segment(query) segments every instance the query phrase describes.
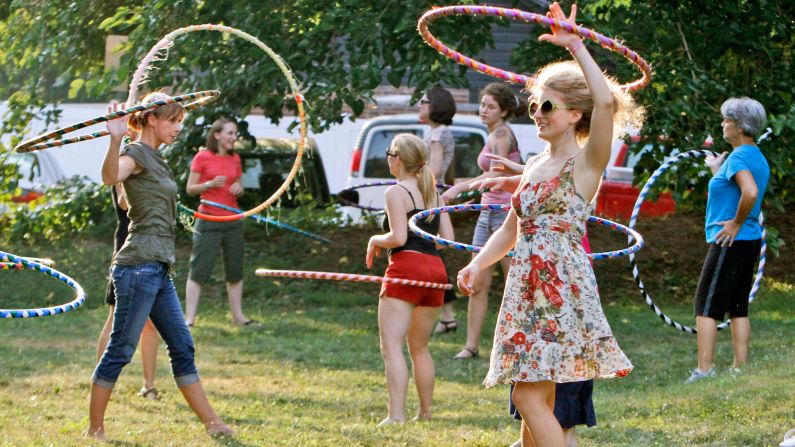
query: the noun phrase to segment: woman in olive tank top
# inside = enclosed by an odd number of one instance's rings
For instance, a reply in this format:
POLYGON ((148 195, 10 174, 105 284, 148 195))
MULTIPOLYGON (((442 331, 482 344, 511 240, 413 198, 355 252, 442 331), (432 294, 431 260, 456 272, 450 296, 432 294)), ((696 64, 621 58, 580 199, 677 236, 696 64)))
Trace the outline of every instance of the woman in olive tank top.
MULTIPOLYGON (((131 116, 129 126, 139 137, 119 151, 122 137, 127 133, 127 116, 107 123, 112 138, 102 168, 103 183, 109 185, 123 183, 128 203, 129 233, 123 245, 114 256, 111 275, 116 292, 116 305, 110 340, 93 374, 90 398, 88 437, 105 440, 104 416, 114 386, 123 368, 131 360, 145 322, 150 319, 167 345, 174 379, 188 404, 204 424, 209 435, 232 434, 233 430, 220 420, 208 401, 197 372, 194 360, 194 343, 184 319, 177 294, 170 276, 175 261, 174 246, 176 218, 177 185, 170 170, 158 149, 162 144, 171 144, 180 132, 185 110, 180 104, 171 104, 131 116)), ((170 98, 162 93, 151 93, 141 103, 170 98)), ((108 109, 115 112, 119 105, 113 103, 108 109)))

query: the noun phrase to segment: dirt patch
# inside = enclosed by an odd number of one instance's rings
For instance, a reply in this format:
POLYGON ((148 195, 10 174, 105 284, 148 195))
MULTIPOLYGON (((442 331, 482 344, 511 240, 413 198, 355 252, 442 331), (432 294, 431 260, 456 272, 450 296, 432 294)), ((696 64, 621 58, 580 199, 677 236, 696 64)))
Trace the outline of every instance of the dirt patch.
MULTIPOLYGON (((663 301, 690 302, 694 293, 707 247, 704 239, 703 212, 682 212, 663 218, 639 220, 637 228, 645 238, 646 246, 638 254, 637 259, 644 283, 652 296, 663 301)), ((380 258, 372 270, 367 270, 364 263, 367 240, 372 235, 381 233, 380 228, 374 224, 363 227, 348 227, 329 229, 320 233, 333 241, 331 245, 325 245, 276 229, 265 231, 255 224, 246 230, 247 250, 274 260, 270 267, 360 273, 382 275, 386 267, 386 259, 380 258)), ((795 282, 795 275, 790 260, 795 250, 795 214, 768 211, 767 226, 777 229, 784 243, 777 258, 768 253, 766 277, 787 282, 795 282)), ((627 256, 595 262, 595 269, 603 301, 629 298, 635 300, 640 296, 633 280, 627 256)), ((626 237, 599 225, 589 225, 589 236, 594 251, 613 250, 627 246, 626 237)), ((470 243, 477 215, 473 213, 452 214, 456 241, 470 243)), ((444 250, 444 257, 451 277, 470 260, 471 254, 457 250, 444 250)), ((497 268, 492 288, 492 296, 501 296, 503 285, 501 272, 497 268)), ((183 258, 189 254, 190 246, 182 243, 183 258)))
MULTIPOLYGON (((636 259, 644 284, 653 297, 688 303, 694 295, 707 247, 704 236, 704 212, 680 212, 674 215, 661 218, 639 219, 637 229, 644 237, 646 245, 638 254, 636 259)), ((778 231, 783 244, 777 257, 768 252, 765 277, 787 282, 795 281, 791 258, 795 247, 795 236, 791 229, 795 228, 795 213, 768 211, 766 215, 766 225, 778 231)), ((622 257, 598 262, 595 267, 603 301, 624 297, 630 294, 638 295, 627 258, 622 257)), ((594 226, 589 226, 589 237, 595 251, 613 250, 627 245, 626 239, 614 232, 594 226)))

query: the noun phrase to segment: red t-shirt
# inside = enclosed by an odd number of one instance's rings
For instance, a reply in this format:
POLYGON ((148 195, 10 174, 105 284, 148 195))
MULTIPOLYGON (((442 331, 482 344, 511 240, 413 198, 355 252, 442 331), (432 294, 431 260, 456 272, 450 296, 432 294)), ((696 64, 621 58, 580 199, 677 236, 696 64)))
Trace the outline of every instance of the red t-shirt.
MULTIPOLYGON (((225 156, 221 156, 208 150, 200 150, 193 159, 189 171, 199 173, 199 183, 204 183, 212 180, 218 176, 227 176, 226 181, 222 187, 214 188, 210 188, 201 194, 201 199, 220 203, 231 207, 238 208, 236 197, 229 190, 230 186, 242 176, 242 169, 240 157, 237 153, 225 156)), ((198 210, 203 213, 217 215, 233 215, 235 213, 211 206, 201 205, 198 210)))

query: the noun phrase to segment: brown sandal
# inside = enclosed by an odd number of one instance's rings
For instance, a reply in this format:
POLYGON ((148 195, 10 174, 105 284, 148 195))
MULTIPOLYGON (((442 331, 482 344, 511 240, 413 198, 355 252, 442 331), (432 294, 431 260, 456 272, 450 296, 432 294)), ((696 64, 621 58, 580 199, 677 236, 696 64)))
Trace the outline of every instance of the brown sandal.
POLYGON ((150 388, 142 387, 143 388, 139 391, 138 395, 144 398, 151 400, 159 400, 159 394, 158 390, 154 387, 150 388))

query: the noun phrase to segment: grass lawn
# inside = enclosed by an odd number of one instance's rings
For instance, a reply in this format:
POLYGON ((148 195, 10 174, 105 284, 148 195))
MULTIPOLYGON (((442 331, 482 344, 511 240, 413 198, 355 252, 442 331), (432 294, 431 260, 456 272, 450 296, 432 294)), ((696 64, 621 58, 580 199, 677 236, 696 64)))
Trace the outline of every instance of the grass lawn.
MULTIPOLYGON (((254 267, 297 268, 362 272, 363 246, 327 247, 291 236, 273 235, 248 246, 245 305, 248 315, 264 323, 259 331, 230 325, 220 277, 205 289, 194 333, 198 367, 215 409, 239 432, 234 438, 214 441, 204 435, 201 425, 186 405, 172 382, 165 349, 161 348, 156 376, 162 399, 153 403, 135 395, 142 384, 138 354, 119 380, 107 413, 106 429, 111 445, 372 446, 507 446, 518 437, 518 424, 507 415, 507 386, 486 390, 480 384, 489 366, 486 358, 463 362, 449 359, 464 345, 465 329, 432 339, 431 349, 437 366, 434 421, 379 428, 374 425, 386 415, 386 389, 378 343, 376 315, 377 285, 265 279, 253 277, 254 267)), ((769 280, 751 307, 753 331, 751 364, 740 374, 730 374, 731 345, 729 332, 720 333, 716 359, 718 376, 692 385, 682 384, 695 364, 696 338, 665 326, 640 300, 630 281, 613 285, 620 297, 605 304, 607 315, 622 347, 636 366, 628 378, 597 382, 594 395, 598 424, 594 429, 579 428, 580 446, 777 446, 786 430, 795 427, 795 350, 791 347, 795 327, 795 285, 769 280)), ((87 445, 80 435, 87 423, 89 381, 95 361, 96 338, 107 314, 103 299, 110 245, 92 240, 76 240, 33 249, 4 244, 3 250, 33 256, 51 256, 60 269, 80 281, 90 296, 85 306, 62 316, 0 321, 0 445, 87 445)), ((0 306, 8 308, 61 303, 71 300, 68 287, 35 272, 0 272, 0 306)), ((690 303, 660 301, 666 311, 684 323, 693 323, 690 303)), ((480 352, 488 353, 499 296, 494 293, 480 352)), ((185 243, 181 243, 177 287, 183 296, 187 254, 185 243)), ((408 412, 416 410, 417 396, 410 388, 408 412)), ((459 323, 464 316, 466 301, 458 301, 459 323)))

